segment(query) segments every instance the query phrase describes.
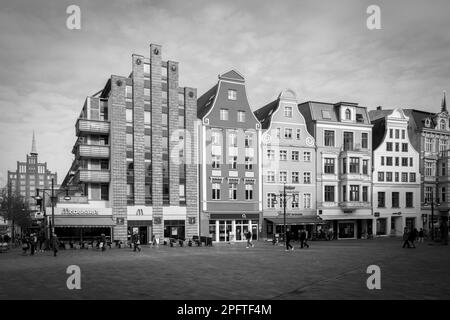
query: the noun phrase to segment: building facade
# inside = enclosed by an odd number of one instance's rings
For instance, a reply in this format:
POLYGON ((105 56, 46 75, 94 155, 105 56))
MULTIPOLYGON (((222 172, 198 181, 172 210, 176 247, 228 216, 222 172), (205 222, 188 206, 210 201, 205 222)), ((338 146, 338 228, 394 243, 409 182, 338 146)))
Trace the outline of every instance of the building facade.
POLYGON ((35 135, 33 132, 32 149, 25 162, 17 161, 17 167, 15 171, 8 171, 7 178, 7 190, 13 192, 18 192, 29 204, 33 210, 35 206, 35 201, 33 197, 36 195, 36 189, 51 188, 52 183, 52 179, 55 187, 57 186, 57 174, 50 171, 47 166, 46 162, 41 163, 38 159, 38 155, 36 143, 35 135))
POLYGON ((238 71, 232 70, 219 76, 219 82, 198 99, 199 155, 200 189, 201 234, 212 237, 214 242, 245 241, 245 232, 252 231, 253 239, 257 239, 262 228, 262 183, 260 176, 262 162, 259 147, 261 139, 261 130, 259 122, 252 112, 247 97, 244 77, 238 71))
POLYGON ((318 216, 328 223, 326 228, 333 233, 334 237, 338 239, 349 239, 360 238, 374 231, 374 221, 372 213, 372 194, 371 190, 372 178, 372 126, 366 108, 354 103, 339 102, 335 104, 319 102, 304 102, 298 106, 306 121, 308 130, 313 136, 317 147, 316 166, 316 191, 318 216))
MULTIPOLYGON (((177 62, 163 60, 161 46, 150 44, 149 57, 132 54, 132 71, 129 77, 112 75, 105 84, 104 88, 94 95, 87 98, 76 124, 77 140, 73 149, 75 160, 61 187, 72 189, 75 196, 70 202, 61 201, 58 206, 61 214, 60 233, 70 232, 62 228, 70 225, 74 215, 85 216, 80 226, 92 234, 107 233, 115 240, 128 240, 132 233, 138 233, 143 243, 148 243, 154 235, 157 239, 190 238, 198 234, 198 188, 196 131, 196 88, 179 87, 179 66, 177 62)), ((77 238, 82 230, 77 230, 77 238)))
POLYGON ((317 218, 316 201, 316 149, 314 137, 308 132, 304 117, 299 111, 296 94, 289 89, 280 93, 277 99, 257 110, 255 114, 261 123, 263 132, 262 137, 262 153, 263 169, 261 178, 263 182, 263 226, 262 237, 271 238, 277 234, 284 235, 284 215, 286 211, 286 224, 296 236, 299 230, 306 229, 311 236, 316 230, 315 226, 321 221, 317 218), (286 210, 284 206, 284 197, 279 196, 284 193, 284 186, 290 186, 286 198, 286 210))
POLYGON ((401 236, 405 227, 409 230, 422 227, 420 190, 421 192, 421 177, 419 168, 420 162, 420 156, 411 143, 408 132, 409 117, 400 108, 393 110, 384 110, 380 107, 369 112, 373 128, 373 190, 372 194, 374 215, 376 222, 376 235, 384 235, 401 236))

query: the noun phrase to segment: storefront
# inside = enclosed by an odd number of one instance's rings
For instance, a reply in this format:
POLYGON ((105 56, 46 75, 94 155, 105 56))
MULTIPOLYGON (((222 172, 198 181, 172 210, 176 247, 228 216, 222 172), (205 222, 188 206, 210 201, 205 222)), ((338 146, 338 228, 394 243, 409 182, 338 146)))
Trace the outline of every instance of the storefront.
POLYGON ((258 240, 258 234, 260 229, 259 214, 210 214, 209 225, 209 232, 213 242, 233 242, 246 241, 246 235, 250 230, 252 234, 252 240, 258 240))
POLYGON ((175 239, 179 240, 177 239, 185 240, 185 220, 164 220, 164 238, 175 239))
MULTIPOLYGON (((294 240, 298 240, 300 230, 306 230, 308 239, 316 238, 321 226, 322 226, 326 223, 316 216, 303 216, 301 217, 286 217, 286 229, 292 232, 294 240)), ((277 236, 281 239, 283 239, 285 231, 284 228, 284 217, 276 217, 272 218, 270 217, 265 219, 265 228, 268 240, 273 238, 277 236)))
POLYGON ((133 234, 138 234, 139 239, 141 244, 146 244, 151 243, 153 233, 152 232, 152 220, 129 220, 127 221, 128 227, 128 240, 131 241, 131 238, 133 234))
POLYGON ((334 239, 357 239, 366 238, 370 235, 373 235, 373 216, 365 215, 354 215, 354 219, 343 219, 338 216, 326 215, 328 216, 320 216, 326 222, 324 234, 332 234, 334 239))

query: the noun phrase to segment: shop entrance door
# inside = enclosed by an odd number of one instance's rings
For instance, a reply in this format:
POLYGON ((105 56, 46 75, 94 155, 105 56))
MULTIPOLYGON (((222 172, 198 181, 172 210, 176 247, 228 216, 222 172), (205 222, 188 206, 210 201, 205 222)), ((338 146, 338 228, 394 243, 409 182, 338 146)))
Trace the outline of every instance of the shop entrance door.
POLYGON ((148 244, 148 231, 146 226, 142 226, 140 227, 139 228, 139 236, 141 244, 148 244))

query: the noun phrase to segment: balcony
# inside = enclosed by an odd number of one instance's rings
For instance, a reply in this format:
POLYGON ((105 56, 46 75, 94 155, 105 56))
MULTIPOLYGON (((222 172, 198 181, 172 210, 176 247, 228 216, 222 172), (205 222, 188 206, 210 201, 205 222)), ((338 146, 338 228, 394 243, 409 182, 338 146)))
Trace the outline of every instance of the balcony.
POLYGON ((75 178, 77 182, 84 183, 109 183, 110 181, 110 171, 108 170, 94 170, 80 169, 77 173, 75 178))
POLYGON ((76 159, 84 158, 105 159, 109 159, 110 155, 110 147, 106 145, 93 145, 81 144, 77 144, 74 148, 74 152, 76 159))
POLYGON ((370 202, 354 201, 346 201, 344 202, 340 202, 339 205, 341 208, 346 209, 367 209, 371 208, 371 204, 370 202))
POLYGON ((110 132, 110 124, 108 121, 96 120, 92 120, 79 118, 76 123, 75 128, 76 126, 76 134, 77 136, 84 135, 97 134, 101 134, 108 135, 110 132))

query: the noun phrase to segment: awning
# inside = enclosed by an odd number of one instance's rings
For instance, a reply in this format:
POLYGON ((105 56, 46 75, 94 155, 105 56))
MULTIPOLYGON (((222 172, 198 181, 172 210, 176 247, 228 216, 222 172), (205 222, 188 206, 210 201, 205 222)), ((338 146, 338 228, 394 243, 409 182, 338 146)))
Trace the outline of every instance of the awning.
POLYGON ((115 223, 111 216, 65 216, 63 217, 55 217, 55 227, 111 227, 115 226, 115 223))
MULTIPOLYGON (((286 217, 286 224, 289 225, 300 225, 319 224, 324 224, 324 220, 323 222, 319 217, 315 216, 305 216, 303 217, 286 217)), ((272 223, 276 225, 283 225, 284 223, 284 218, 265 218, 265 220, 272 223)))
POLYGON ((347 215, 349 216, 343 215, 322 215, 320 216, 322 220, 371 220, 375 218, 377 218, 371 215, 347 215))

